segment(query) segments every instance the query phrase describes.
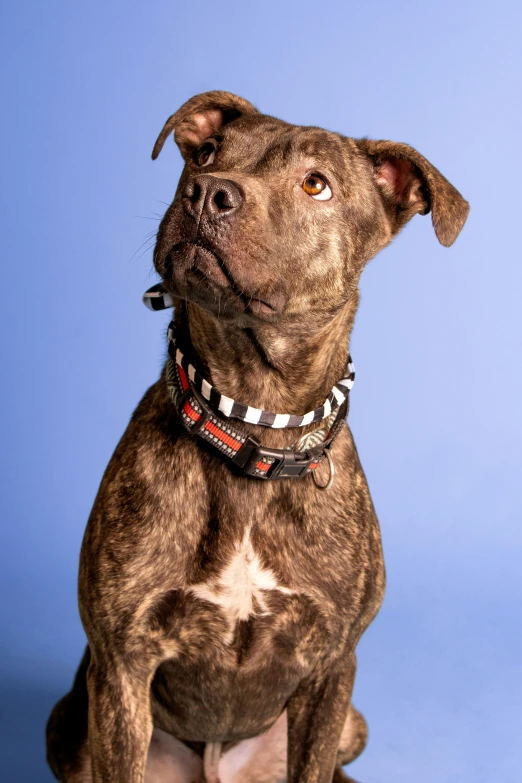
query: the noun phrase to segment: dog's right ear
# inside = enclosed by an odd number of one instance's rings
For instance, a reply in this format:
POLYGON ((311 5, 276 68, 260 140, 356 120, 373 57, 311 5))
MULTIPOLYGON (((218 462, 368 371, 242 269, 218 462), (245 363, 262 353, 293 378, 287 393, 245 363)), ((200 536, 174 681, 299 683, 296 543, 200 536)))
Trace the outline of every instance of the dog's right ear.
POLYGON ((244 99, 229 92, 211 91, 194 96, 188 101, 174 114, 167 120, 153 148, 152 159, 156 159, 161 151, 165 141, 171 132, 174 132, 174 138, 184 158, 188 156, 205 139, 212 135, 222 127, 243 115, 257 113, 255 107, 244 99))

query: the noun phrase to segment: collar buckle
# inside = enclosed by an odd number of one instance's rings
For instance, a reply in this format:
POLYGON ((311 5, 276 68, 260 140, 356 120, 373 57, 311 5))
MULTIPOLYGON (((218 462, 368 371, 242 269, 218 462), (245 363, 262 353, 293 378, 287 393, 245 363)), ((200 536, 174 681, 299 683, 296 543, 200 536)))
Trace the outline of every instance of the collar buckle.
POLYGON ((295 452, 290 450, 272 449, 260 446, 254 449, 249 459, 243 467, 243 472, 250 476, 263 479, 277 480, 285 478, 300 478, 306 475, 312 463, 322 461, 322 449, 306 452, 295 452))

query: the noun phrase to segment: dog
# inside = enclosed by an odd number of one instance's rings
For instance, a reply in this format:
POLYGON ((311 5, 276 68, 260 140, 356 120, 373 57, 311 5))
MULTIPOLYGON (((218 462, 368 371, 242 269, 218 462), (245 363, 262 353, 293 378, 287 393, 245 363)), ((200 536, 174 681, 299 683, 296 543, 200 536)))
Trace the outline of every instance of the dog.
POLYGON ((48 761, 57 779, 63 783, 327 783, 349 781, 342 768, 363 752, 367 737, 366 721, 352 704, 356 645, 383 602, 385 579, 379 525, 346 418, 353 369, 347 352, 358 302, 358 281, 365 266, 414 215, 431 213, 435 234, 442 245, 451 246, 464 224, 470 207, 456 189, 421 154, 404 143, 348 138, 316 127, 299 127, 260 113, 250 102, 227 92, 212 91, 193 97, 168 119, 153 149, 155 159, 172 132, 186 164, 175 195, 160 224, 153 259, 162 283, 149 293, 175 307, 165 370, 138 405, 104 475, 82 542, 79 577, 79 608, 88 643, 71 691, 55 706, 47 725, 48 761))

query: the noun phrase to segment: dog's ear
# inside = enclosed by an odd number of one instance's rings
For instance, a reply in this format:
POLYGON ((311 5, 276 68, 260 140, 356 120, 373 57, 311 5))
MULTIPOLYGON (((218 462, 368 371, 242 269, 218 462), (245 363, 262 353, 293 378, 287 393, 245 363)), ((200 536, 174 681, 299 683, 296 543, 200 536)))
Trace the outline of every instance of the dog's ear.
POLYGON ((425 158, 409 145, 395 142, 361 139, 356 141, 358 147, 369 159, 373 167, 374 179, 383 201, 391 224, 393 236, 415 214, 419 213, 425 215, 431 211, 434 229, 439 242, 445 246, 450 246, 458 236, 468 216, 469 204, 439 171, 425 158))
POLYGON ((171 132, 174 132, 174 138, 184 158, 206 138, 210 136, 222 127, 243 115, 257 113, 255 107, 244 99, 229 92, 211 91, 194 96, 188 101, 174 114, 167 120, 153 148, 152 159, 156 159, 161 151, 165 141, 171 132))

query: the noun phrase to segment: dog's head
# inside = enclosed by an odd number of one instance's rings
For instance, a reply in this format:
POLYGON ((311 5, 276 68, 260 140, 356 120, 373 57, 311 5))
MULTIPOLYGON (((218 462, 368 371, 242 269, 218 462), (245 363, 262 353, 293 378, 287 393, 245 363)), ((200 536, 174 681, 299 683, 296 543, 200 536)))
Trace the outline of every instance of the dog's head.
POLYGON ((157 158, 169 133, 173 133, 185 161, 177 192, 160 225, 154 256, 155 266, 174 298, 187 299, 207 310, 245 323, 314 317, 323 323, 339 311, 355 292, 363 265, 390 241, 413 215, 431 213, 436 236, 443 245, 452 245, 463 226, 470 207, 455 188, 423 156, 406 144, 385 141, 357 140, 315 127, 296 126, 258 112, 249 102, 227 92, 209 92, 193 97, 168 119, 154 147, 152 158, 157 158))

